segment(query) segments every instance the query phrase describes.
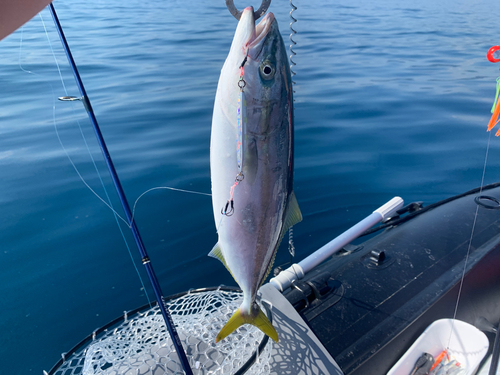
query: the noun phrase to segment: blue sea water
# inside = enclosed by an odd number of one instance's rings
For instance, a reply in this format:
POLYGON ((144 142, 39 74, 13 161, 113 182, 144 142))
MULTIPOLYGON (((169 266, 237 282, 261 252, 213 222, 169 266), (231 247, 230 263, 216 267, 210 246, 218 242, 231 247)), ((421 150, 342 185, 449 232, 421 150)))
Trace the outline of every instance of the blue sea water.
MULTIPOLYGON (((486 132, 499 67, 488 62, 484 54, 493 45, 500 44, 498 27, 499 1, 365 0, 307 1, 297 0, 295 100, 295 190, 305 220, 294 228, 296 257, 301 259, 396 195, 427 204, 481 185, 489 136, 486 132)), ((79 94, 47 9, 0 44, 0 374, 40 374, 57 362, 60 356, 88 334, 126 311, 147 303, 146 293, 153 299, 148 283, 144 291, 121 234, 121 229, 143 279, 147 280, 132 238, 125 225, 119 227, 112 211, 89 190, 71 164, 96 194, 107 200, 103 184, 118 214, 122 212, 81 102, 60 102, 56 97, 79 94)), ((210 193, 209 145, 212 107, 220 71, 230 45, 236 24, 222 0, 130 1, 79 0, 54 3, 130 203, 150 188, 164 186, 210 193)), ((193 288, 235 283, 220 263, 206 256, 216 241, 210 197, 159 189, 145 195, 137 205, 136 220, 166 295, 193 288)), ((500 140, 491 136, 484 184, 500 180, 500 140)), ((287 45, 289 1, 273 0, 270 10, 276 15, 287 45)), ((288 261, 289 256, 284 245, 277 256, 277 264, 288 261)), ((253 3, 237 0, 239 9, 253 3)))

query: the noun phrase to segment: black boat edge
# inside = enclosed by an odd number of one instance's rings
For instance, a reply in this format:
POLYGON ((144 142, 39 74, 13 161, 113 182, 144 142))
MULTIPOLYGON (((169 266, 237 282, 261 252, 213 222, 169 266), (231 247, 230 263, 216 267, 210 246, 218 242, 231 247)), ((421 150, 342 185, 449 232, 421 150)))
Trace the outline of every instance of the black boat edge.
MULTIPOLYGON (((437 319, 454 318, 474 325, 480 318, 485 318, 496 326, 500 317, 500 183, 495 183, 444 200, 423 208, 417 203, 415 211, 382 225, 383 232, 363 242, 348 246, 311 272, 292 288, 285 292, 285 296, 296 308, 346 375, 386 374, 427 327, 437 319)), ((495 335, 488 334, 491 352, 495 335)))

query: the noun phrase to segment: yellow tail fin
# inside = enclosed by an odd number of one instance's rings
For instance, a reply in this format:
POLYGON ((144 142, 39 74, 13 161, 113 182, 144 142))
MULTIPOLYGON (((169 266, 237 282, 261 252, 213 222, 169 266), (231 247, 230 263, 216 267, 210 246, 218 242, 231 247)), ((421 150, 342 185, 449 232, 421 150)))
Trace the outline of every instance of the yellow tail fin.
POLYGON ((241 308, 238 308, 236 311, 225 325, 218 334, 215 341, 216 343, 222 340, 237 329, 239 327, 244 324, 250 324, 258 328, 265 334, 271 338, 276 342, 280 341, 279 340, 278 335, 275 329, 267 317, 261 309, 256 305, 255 314, 246 315, 241 313, 241 308))

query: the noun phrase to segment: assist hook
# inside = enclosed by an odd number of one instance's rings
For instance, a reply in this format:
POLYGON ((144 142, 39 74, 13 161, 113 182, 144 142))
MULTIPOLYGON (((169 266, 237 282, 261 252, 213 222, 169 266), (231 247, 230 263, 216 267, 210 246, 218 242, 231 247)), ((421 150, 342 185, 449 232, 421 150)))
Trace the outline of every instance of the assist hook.
MULTIPOLYGON (((259 7, 257 11, 254 11, 254 19, 256 20, 263 16, 267 11, 270 5, 271 1, 272 0, 263 0, 260 7, 259 7)), ((242 11, 238 11, 234 4, 234 0, 226 0, 226 5, 231 14, 239 21, 241 17, 242 13, 242 11)))

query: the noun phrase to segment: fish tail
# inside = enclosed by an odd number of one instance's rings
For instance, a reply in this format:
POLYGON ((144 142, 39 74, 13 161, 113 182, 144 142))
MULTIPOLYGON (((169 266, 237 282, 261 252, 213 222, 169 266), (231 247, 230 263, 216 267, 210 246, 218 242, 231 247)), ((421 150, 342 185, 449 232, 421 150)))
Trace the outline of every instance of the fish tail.
POLYGON ((265 334, 271 338, 276 342, 280 341, 279 340, 277 332, 263 311, 255 304, 251 314, 247 314, 243 313, 241 307, 236 310, 236 311, 229 320, 224 326, 218 334, 215 341, 216 343, 224 339, 242 325, 245 324, 250 324, 258 328, 265 334))

